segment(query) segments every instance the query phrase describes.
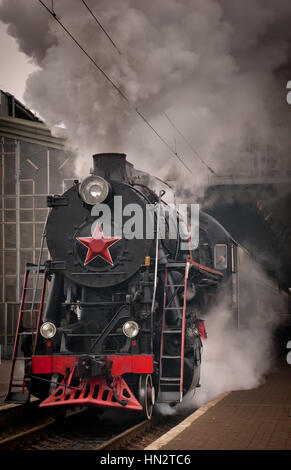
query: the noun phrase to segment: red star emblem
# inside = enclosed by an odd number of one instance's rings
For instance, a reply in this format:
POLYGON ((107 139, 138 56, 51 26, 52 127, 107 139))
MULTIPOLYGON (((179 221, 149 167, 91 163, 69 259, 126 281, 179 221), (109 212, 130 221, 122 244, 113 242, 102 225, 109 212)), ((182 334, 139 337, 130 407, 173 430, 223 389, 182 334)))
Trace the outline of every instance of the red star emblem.
POLYGON ((107 262, 112 265, 114 264, 111 255, 108 248, 121 239, 122 238, 106 238, 103 236, 103 232, 100 224, 97 224, 92 237, 75 237, 78 241, 88 248, 87 254, 84 263, 86 265, 97 257, 100 257, 107 262))

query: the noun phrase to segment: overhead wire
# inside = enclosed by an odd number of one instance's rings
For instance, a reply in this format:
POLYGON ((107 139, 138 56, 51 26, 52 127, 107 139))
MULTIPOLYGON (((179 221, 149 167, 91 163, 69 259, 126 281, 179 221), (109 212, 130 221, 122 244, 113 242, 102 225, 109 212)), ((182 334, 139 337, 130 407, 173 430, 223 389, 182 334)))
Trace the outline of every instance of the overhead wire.
MULTIPOLYGON (((178 133, 187 144, 194 154, 205 167, 213 174, 217 176, 218 176, 216 172, 207 164, 199 154, 198 152, 189 141, 177 127, 170 118, 166 112, 163 113, 172 126, 178 133)), ((119 54, 122 55, 121 51, 105 29, 94 13, 87 4, 85 0, 81 0, 97 23, 102 30, 103 31, 119 54)), ((176 154, 177 154, 176 138, 175 141, 175 148, 174 150, 176 154)))
POLYGON ((217 176, 218 176, 216 172, 205 162, 199 154, 197 150, 195 149, 191 143, 183 134, 177 127, 172 120, 165 111, 164 114, 165 116, 172 126, 176 131, 182 138, 187 144, 188 146, 203 165, 205 165, 208 170, 213 174, 217 176))
POLYGON ((87 57, 122 98, 128 103, 128 104, 145 123, 155 134, 159 139, 190 173, 193 174, 193 172, 180 156, 152 125, 138 108, 131 101, 127 96, 121 89, 109 76, 96 61, 86 50, 81 44, 73 35, 57 16, 55 12, 50 9, 42 0, 37 0, 49 13, 73 41, 87 57))
POLYGON ((122 54, 122 53, 116 44, 107 32, 103 26, 100 21, 88 5, 85 0, 81 0, 84 5, 90 13, 98 25, 102 30, 109 40, 114 47, 121 56, 122 54))

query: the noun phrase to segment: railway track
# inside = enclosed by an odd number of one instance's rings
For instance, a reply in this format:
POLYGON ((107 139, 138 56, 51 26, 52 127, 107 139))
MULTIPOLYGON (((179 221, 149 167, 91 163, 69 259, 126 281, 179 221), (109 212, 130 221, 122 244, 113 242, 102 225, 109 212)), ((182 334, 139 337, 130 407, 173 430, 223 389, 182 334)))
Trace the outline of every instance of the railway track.
POLYGON ((140 421, 140 418, 132 414, 128 416, 126 412, 120 413, 119 419, 114 421, 110 411, 101 413, 95 410, 91 409, 71 414, 61 422, 51 417, 47 417, 36 424, 25 424, 9 429, 0 435, 0 450, 70 450, 74 449, 83 450, 112 450, 116 449, 141 450, 184 419, 189 413, 180 413, 173 416, 166 416, 156 415, 149 421, 140 421))

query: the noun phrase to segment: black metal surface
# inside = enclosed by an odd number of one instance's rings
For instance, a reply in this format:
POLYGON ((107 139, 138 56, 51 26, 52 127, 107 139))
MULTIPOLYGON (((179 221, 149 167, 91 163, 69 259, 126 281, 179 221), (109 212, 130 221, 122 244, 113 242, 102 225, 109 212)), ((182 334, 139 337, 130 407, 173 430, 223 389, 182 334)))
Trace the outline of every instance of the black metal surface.
MULTIPOLYGON (((66 264, 65 275, 75 283, 89 287, 101 288, 108 287, 124 282, 135 273, 144 262, 144 258, 149 254, 152 241, 145 238, 128 240, 124 237, 109 248, 114 263, 113 267, 98 256, 84 267, 84 260, 88 249, 76 240, 77 237, 90 237, 92 232, 92 224, 98 219, 90 214, 92 207, 85 205, 79 196, 77 187, 75 186, 66 192, 65 196, 70 203, 66 206, 54 206, 49 216, 47 226, 47 244, 53 260, 62 261, 66 264)), ((112 187, 115 194, 122 197, 121 213, 127 204, 136 204, 141 207, 144 218, 143 223, 145 231, 145 209, 146 200, 128 185, 112 181, 112 187)), ((122 218, 122 227, 129 217, 122 218)), ((112 232, 114 232, 114 226, 112 221, 112 232)), ((114 206, 112 210, 114 216, 114 206)))

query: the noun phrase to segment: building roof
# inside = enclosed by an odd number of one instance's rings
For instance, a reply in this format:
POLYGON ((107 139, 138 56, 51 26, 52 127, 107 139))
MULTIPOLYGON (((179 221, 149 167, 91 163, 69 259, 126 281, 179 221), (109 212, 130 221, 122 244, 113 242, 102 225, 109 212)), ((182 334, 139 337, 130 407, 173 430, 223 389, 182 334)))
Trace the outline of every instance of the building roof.
POLYGON ((10 117, 23 119, 31 121, 42 122, 37 116, 22 103, 9 93, 2 90, 0 90, 0 116, 10 116, 10 117))
POLYGON ((45 123, 11 94, 0 90, 0 135, 8 138, 20 140, 41 145, 52 148, 60 149, 64 149, 64 139, 52 136, 51 132, 45 123))

